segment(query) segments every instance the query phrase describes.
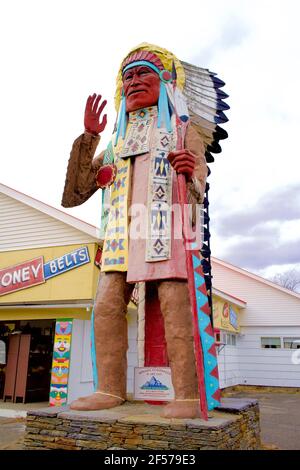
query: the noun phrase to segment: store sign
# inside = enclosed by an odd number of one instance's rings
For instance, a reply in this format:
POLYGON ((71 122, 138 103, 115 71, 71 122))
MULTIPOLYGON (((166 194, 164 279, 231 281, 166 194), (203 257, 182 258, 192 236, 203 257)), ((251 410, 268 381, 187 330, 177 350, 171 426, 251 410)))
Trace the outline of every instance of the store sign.
POLYGON ((68 271, 79 267, 90 262, 88 248, 87 246, 77 249, 58 258, 56 258, 44 264, 43 255, 33 260, 23 262, 17 265, 11 266, 0 270, 0 296, 41 284, 53 277, 64 273, 68 271))
POLYGON ((174 400, 174 390, 171 378, 171 369, 168 367, 135 367, 134 382, 134 398, 137 400, 166 401, 174 400))
POLYGON ((28 261, 6 268, 0 270, 0 296, 16 291, 28 288, 45 282, 43 266, 43 257, 38 257, 38 258, 28 261))
POLYGON ((44 275, 46 280, 50 278, 64 273, 72 269, 76 268, 89 262, 90 261, 89 257, 88 248, 84 247, 79 249, 55 259, 48 262, 44 265, 44 275))
POLYGON ((229 306, 229 320, 231 327, 232 325, 234 329, 238 330, 238 317, 234 310, 233 310, 232 306, 229 306))

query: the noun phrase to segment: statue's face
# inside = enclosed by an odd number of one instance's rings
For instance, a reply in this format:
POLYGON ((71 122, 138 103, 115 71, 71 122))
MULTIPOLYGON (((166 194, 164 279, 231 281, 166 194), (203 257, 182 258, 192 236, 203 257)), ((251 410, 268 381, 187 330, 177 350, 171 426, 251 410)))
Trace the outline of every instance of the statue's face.
POLYGON ((149 67, 145 66, 137 66, 131 68, 124 73, 123 78, 123 86, 126 99, 126 111, 131 112, 143 108, 155 105, 157 105, 160 91, 160 79, 157 73, 149 67))

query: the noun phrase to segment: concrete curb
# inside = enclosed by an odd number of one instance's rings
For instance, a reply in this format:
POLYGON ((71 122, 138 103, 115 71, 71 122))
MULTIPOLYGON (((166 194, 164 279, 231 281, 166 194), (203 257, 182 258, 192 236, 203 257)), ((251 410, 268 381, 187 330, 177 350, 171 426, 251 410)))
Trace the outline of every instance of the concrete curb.
POLYGON ((26 418, 27 416, 27 411, 18 410, 8 409, 0 409, 0 417, 11 418, 26 418))

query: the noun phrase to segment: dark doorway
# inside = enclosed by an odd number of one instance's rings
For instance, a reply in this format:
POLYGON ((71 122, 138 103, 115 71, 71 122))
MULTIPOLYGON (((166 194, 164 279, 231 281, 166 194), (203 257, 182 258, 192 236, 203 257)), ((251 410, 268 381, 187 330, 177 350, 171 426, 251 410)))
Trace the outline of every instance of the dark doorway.
POLYGON ((49 397, 54 337, 55 331, 55 320, 26 320, 15 322, 0 322, 0 329, 5 330, 5 327, 9 326, 9 332, 6 331, 0 339, 4 341, 6 346, 6 362, 2 368, 2 374, 0 386, 0 397, 5 401, 20 402, 27 403, 39 401, 47 401, 49 397))

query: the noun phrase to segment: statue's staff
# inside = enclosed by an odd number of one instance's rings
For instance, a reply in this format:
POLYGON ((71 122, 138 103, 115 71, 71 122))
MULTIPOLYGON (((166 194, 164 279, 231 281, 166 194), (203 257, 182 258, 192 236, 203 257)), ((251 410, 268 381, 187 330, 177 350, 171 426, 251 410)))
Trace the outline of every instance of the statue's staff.
MULTIPOLYGON (((208 413, 204 375, 204 365, 203 354, 198 323, 198 318, 195 281, 194 276, 194 270, 192 258, 194 251, 188 248, 191 242, 191 232, 189 224, 189 214, 187 210, 188 206, 187 197, 186 176, 182 173, 176 173, 179 202, 181 207, 183 227, 183 234, 186 258, 187 275, 189 295, 191 304, 192 312, 194 339, 195 355, 200 405, 200 409, 204 420, 208 420, 208 413)), ((184 129, 186 129, 176 111, 177 144, 176 148, 180 152, 184 147, 184 129)), ((173 64, 172 73, 172 77, 174 93, 175 95, 176 79, 176 70, 173 64)), ((169 159, 176 160, 176 152, 172 152, 169 159)), ((195 158, 191 154, 191 159, 195 158)))
POLYGON ((186 210, 187 206, 187 198, 186 179, 184 174, 177 174, 177 182, 179 201, 181 207, 183 222, 183 234, 185 246, 187 272, 189 293, 192 311, 194 336, 195 351, 196 363, 200 401, 200 408, 204 419, 208 420, 207 409, 207 404, 204 377, 204 370, 203 353, 201 343, 198 322, 196 294, 193 263, 192 261, 193 251, 187 247, 191 240, 190 236, 189 221, 189 216, 186 210))

